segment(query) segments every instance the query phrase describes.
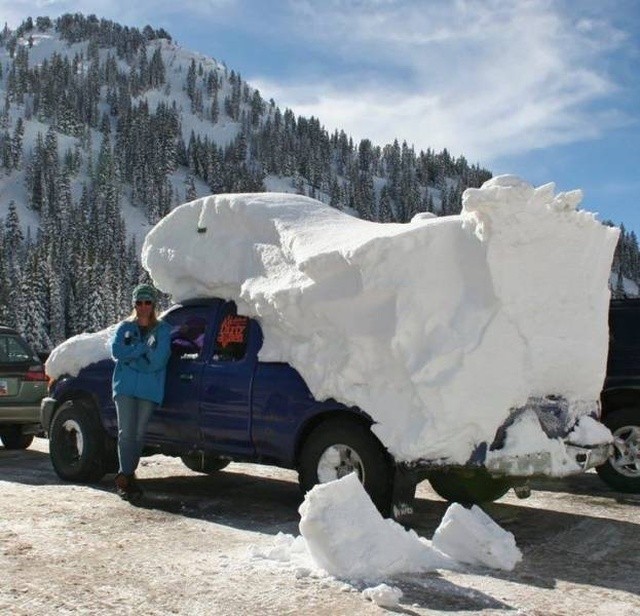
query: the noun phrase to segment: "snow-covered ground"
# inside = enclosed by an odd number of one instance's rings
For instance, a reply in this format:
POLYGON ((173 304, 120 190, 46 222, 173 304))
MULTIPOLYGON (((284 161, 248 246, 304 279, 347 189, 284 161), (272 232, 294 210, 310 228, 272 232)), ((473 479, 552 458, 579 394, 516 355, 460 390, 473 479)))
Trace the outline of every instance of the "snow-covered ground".
MULTIPOLYGON (((301 497, 292 471, 236 463, 214 476, 199 475, 185 468, 179 460, 160 456, 143 459, 139 472, 146 495, 143 506, 134 507, 115 496, 111 475, 96 485, 61 484, 50 465, 46 441, 38 438, 29 450, 15 453, 0 448, 0 564, 4 578, 0 588, 0 611, 23 615, 82 613, 90 616, 107 614, 196 615, 379 615, 382 603, 401 613, 425 615, 459 612, 469 616, 497 616, 501 614, 618 614, 628 616, 640 613, 640 553, 634 549, 640 529, 637 513, 640 497, 613 493, 592 473, 539 485, 530 498, 523 501, 510 494, 486 509, 491 518, 515 537, 522 559, 511 572, 471 563, 368 580, 335 578, 312 563, 292 561, 290 542, 306 543, 299 530, 301 497)), ((433 537, 446 518, 449 507, 432 492, 426 482, 419 486, 417 514, 412 519, 413 536, 433 537)), ((459 523, 454 536, 464 537, 480 520, 462 520, 453 516, 459 523)), ((353 539, 343 535, 343 525, 337 530, 347 548, 353 539)), ((315 513, 326 521, 333 516, 320 510, 315 513)))

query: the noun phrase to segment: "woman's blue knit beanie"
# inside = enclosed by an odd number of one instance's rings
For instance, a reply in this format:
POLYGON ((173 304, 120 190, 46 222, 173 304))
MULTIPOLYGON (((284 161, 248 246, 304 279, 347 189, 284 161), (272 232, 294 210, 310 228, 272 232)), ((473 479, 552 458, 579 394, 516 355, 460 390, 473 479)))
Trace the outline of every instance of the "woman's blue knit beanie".
POLYGON ((148 284, 141 284, 136 286, 132 294, 132 300, 135 305, 135 301, 152 301, 155 305, 157 301, 157 293, 154 287, 148 284))

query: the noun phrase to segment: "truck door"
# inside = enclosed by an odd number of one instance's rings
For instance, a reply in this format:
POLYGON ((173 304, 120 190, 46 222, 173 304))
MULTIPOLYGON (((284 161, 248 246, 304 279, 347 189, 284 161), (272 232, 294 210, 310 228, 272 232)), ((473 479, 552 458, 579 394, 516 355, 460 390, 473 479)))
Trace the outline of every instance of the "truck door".
POLYGON ((254 452, 251 436, 251 385, 257 359, 257 352, 261 344, 261 336, 259 327, 247 317, 236 314, 236 305, 232 302, 227 302, 221 309, 216 322, 216 329, 208 360, 204 366, 202 377, 200 413, 200 420, 203 448, 219 452, 251 456, 254 452))
POLYGON ((169 312, 164 318, 172 327, 171 336, 171 357, 167 366, 167 375, 165 387, 165 396, 162 404, 152 415, 149 426, 147 440, 159 443, 175 443, 184 446, 196 448, 199 442, 199 401, 203 370, 205 363, 205 341, 216 311, 217 306, 185 306, 169 312))

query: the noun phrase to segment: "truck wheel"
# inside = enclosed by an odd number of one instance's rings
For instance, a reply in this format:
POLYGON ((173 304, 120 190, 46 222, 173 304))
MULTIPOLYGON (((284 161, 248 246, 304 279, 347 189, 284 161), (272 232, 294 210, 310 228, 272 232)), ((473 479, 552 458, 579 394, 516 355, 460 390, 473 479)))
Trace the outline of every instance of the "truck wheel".
POLYGON ((453 469, 449 470, 435 471, 429 474, 429 480, 435 492, 447 501, 470 505, 494 501, 504 496, 511 486, 510 480, 500 478, 494 478, 484 469, 453 469))
POLYGON ((322 423, 311 432, 302 446, 298 466, 300 488, 306 493, 316 484, 329 482, 355 472, 371 499, 383 516, 390 515, 392 492, 392 467, 389 455, 378 440, 367 427, 353 421, 341 419, 331 419, 322 423))
POLYGON ((25 449, 29 447, 33 441, 34 435, 30 434, 27 435, 23 434, 19 426, 4 426, 0 432, 0 438, 6 450, 16 450, 25 449))
POLYGON ((214 456, 204 456, 196 454, 188 454, 181 457, 182 462, 192 471, 208 474, 213 474, 227 467, 230 462, 214 456))
POLYGON ((89 403, 83 400, 73 400, 64 403, 53 419, 50 430, 50 454, 53 467, 60 478, 68 481, 81 482, 99 481, 106 472, 107 455, 106 446, 106 434, 102 426, 96 409, 89 403))
POLYGON ((596 468, 598 475, 614 490, 627 493, 640 493, 640 410, 635 408, 625 408, 613 412, 604 417, 603 422, 611 431, 614 437, 613 450, 608 461, 596 468))

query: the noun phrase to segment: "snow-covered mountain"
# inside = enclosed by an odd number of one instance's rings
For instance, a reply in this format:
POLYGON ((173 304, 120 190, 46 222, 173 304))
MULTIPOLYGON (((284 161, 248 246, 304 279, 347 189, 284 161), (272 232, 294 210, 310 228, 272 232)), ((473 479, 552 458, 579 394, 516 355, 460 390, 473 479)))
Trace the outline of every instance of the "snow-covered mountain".
MULTIPOLYGON (((139 244, 151 226, 178 204, 211 193, 269 191, 294 192, 311 196, 369 220, 405 222, 418 212, 458 213, 463 189, 480 186, 492 174, 444 151, 417 151, 405 142, 379 146, 366 139, 356 143, 342 131, 329 134, 318 119, 299 117, 267 100, 225 64, 178 47, 165 30, 128 28, 106 20, 74 14, 52 20, 46 17, 26 20, 15 32, 5 28, 0 34, 0 254, 0 321, 18 326, 38 349, 47 349, 76 332, 99 329, 121 317, 129 308, 128 290, 145 275, 138 261, 139 244)), ((638 264, 637 245, 627 251, 638 264)), ((625 278, 633 278, 637 268, 623 270, 625 278)))

